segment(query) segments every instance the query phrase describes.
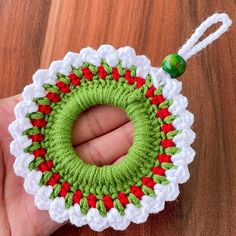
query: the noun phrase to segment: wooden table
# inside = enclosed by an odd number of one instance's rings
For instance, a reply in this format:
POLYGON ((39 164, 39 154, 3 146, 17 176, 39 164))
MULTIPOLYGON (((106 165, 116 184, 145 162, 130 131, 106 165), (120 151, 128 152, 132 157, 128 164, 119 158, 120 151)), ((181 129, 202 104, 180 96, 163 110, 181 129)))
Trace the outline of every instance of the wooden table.
MULTIPOLYGON (((84 47, 89 46, 96 48, 101 44, 108 43, 117 47, 129 45, 135 48, 137 53, 147 55, 154 65, 158 66, 166 55, 176 51, 185 41, 200 22, 209 15, 217 11, 227 11, 232 19, 236 21, 236 1, 228 0, 216 0, 212 1, 196 0, 109 0, 80 1, 70 0, 55 0, 51 1, 33 0, 0 0, 0 20, 1 24, 0 39, 0 98, 20 93, 25 85, 31 82, 31 77, 38 67, 47 68, 51 60, 61 59, 68 50, 77 51, 84 47)), ((183 82, 183 94, 189 98, 189 108, 195 115, 195 123, 193 128, 197 135, 196 141, 193 146, 197 153, 195 160, 190 166, 191 177, 189 181, 181 187, 181 193, 177 200, 166 204, 165 210, 158 214, 150 216, 146 223, 139 225, 131 224, 125 232, 116 232, 111 229, 106 230, 102 233, 95 233, 87 227, 78 228, 67 225, 58 230, 54 235, 173 235, 236 235, 236 124, 236 24, 234 24, 230 31, 202 52, 197 56, 189 60, 187 72, 180 78, 183 82)))

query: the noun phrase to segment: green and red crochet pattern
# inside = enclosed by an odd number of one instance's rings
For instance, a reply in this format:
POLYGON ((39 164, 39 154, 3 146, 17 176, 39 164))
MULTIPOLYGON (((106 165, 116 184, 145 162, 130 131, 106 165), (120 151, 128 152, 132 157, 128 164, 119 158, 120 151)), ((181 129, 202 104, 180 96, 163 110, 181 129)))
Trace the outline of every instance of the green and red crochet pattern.
POLYGON ((15 156, 14 169, 16 175, 24 177, 24 187, 27 193, 34 195, 35 205, 41 210, 48 210, 51 219, 59 223, 63 223, 68 220, 73 224, 79 227, 88 224, 94 231, 101 231, 109 227, 118 230, 125 230, 131 222, 139 224, 145 222, 150 213, 157 213, 164 208, 165 201, 174 201, 179 194, 179 185, 187 181, 189 177, 188 164, 192 162, 195 155, 194 151, 190 146, 195 139, 195 135, 191 128, 194 118, 192 114, 186 110, 188 103, 187 98, 181 95, 182 83, 174 78, 181 75, 186 70, 186 61, 226 32, 232 23, 227 14, 223 13, 215 13, 204 21, 176 54, 167 55, 162 64, 162 68, 152 67, 149 59, 145 56, 136 55, 134 49, 127 47, 116 49, 109 45, 102 45, 96 50, 88 47, 81 50, 79 54, 68 52, 63 60, 52 62, 49 69, 37 71, 33 77, 33 83, 25 87, 22 94, 23 100, 17 104, 14 111, 17 119, 8 127, 13 139, 10 146, 11 154, 15 156), (113 165, 99 167, 83 162, 75 152, 71 143, 71 134, 74 122, 81 113, 88 108, 99 104, 109 104, 124 110, 132 122, 134 129, 134 141, 125 158, 119 163, 113 165), (202 39, 204 32, 215 23, 222 23, 216 31, 202 39))
POLYGON ((104 45, 96 51, 90 48, 84 49, 79 54, 69 53, 62 62, 53 63, 48 70, 41 70, 33 76, 34 84, 26 87, 23 93, 24 101, 16 107, 15 111, 17 119, 9 128, 14 140, 11 145, 11 152, 16 158, 14 166, 16 174, 25 177, 25 188, 27 192, 35 195, 35 203, 39 209, 48 209, 52 219, 58 222, 63 222, 68 219, 78 227, 88 223, 92 229, 99 231, 110 226, 117 230, 125 229, 131 221, 137 223, 145 222, 149 213, 155 213, 163 209, 165 200, 173 200, 179 195, 178 184, 186 181, 189 176, 187 165, 193 160, 194 152, 189 146, 193 141, 195 136, 190 127, 193 121, 193 115, 186 110, 187 99, 179 94, 181 87, 181 83, 174 79, 168 78, 159 79, 156 72, 156 68, 151 67, 148 59, 143 56, 136 56, 134 50, 127 47, 116 50, 110 46, 104 45), (83 162, 75 152, 71 143, 71 134, 73 125, 78 116, 86 109, 97 104, 108 104, 124 109, 134 126, 134 142, 123 161, 115 165, 99 167, 83 162))
MULTIPOLYGON (((136 206, 140 205, 139 201, 143 195, 154 196, 153 188, 156 183, 169 184, 165 176, 165 170, 176 167, 172 164, 171 156, 179 151, 171 139, 178 133, 171 123, 174 118, 167 109, 173 101, 164 99, 161 93, 162 87, 156 89, 151 83, 150 79, 144 79, 140 77, 135 77, 135 68, 124 69, 119 65, 116 67, 110 67, 105 63, 101 66, 97 67, 85 62, 81 68, 74 68, 71 74, 67 76, 59 73, 58 80, 55 85, 44 84, 44 87, 47 92, 46 96, 34 100, 38 106, 38 111, 26 114, 34 126, 22 132, 32 140, 32 145, 26 148, 25 151, 33 154, 35 158, 29 165, 30 170, 37 169, 43 173, 40 184, 49 185, 53 187, 52 199, 58 196, 65 197, 68 208, 75 203, 80 204, 82 213, 86 214, 89 208, 97 208, 102 215, 106 215, 107 211, 114 207, 122 214, 124 213, 124 208, 128 203, 132 203, 136 206), (157 150, 155 154, 149 153, 149 148, 153 148, 152 145, 146 146, 148 143, 142 146, 138 143, 139 147, 143 148, 147 157, 140 163, 143 167, 143 175, 132 176, 131 182, 127 177, 121 185, 114 180, 96 184, 97 189, 93 189, 93 186, 88 186, 89 182, 84 176, 81 177, 74 171, 68 166, 68 175, 64 168, 60 168, 62 162, 66 164, 72 162, 71 167, 77 164, 84 165, 73 152, 74 159, 72 159, 72 149, 69 145, 64 147, 64 145, 59 142, 72 131, 67 132, 63 126, 68 125, 69 128, 74 123, 70 121, 66 123, 67 115, 74 121, 72 114, 74 107, 68 112, 67 108, 69 100, 75 94, 81 93, 81 98, 87 96, 91 99, 96 97, 96 93, 101 92, 102 100, 111 95, 108 89, 113 87, 113 91, 122 93, 124 102, 116 105, 130 111, 128 114, 135 116, 135 112, 129 109, 133 109, 143 101, 145 110, 156 113, 156 117, 149 117, 151 133, 154 131, 153 137, 144 137, 149 141, 154 142, 157 150), (132 92, 136 96, 140 96, 140 100, 127 102, 132 92), (57 150, 54 150, 55 145, 62 145, 64 148, 57 154, 57 150), (97 89, 92 96, 87 90, 88 87, 97 89), (124 95, 126 89, 129 91, 128 97, 124 95), (152 128, 154 125, 161 130, 156 130, 152 128), (63 115, 65 118, 60 117, 58 113, 63 115), (145 170, 145 166, 152 168, 145 170), (124 86, 130 87, 123 89, 124 86), (70 175, 74 177, 69 179, 70 175)), ((90 106, 82 104, 79 109, 83 110, 90 106)), ((115 171, 110 167, 105 169, 110 172, 115 171)), ((111 97, 106 103, 113 104, 111 97)), ((126 157, 132 156, 131 149, 126 157)), ((88 169, 89 177, 92 178, 90 170, 88 169)), ((102 102, 96 99, 95 103, 102 102)), ((143 121, 149 122, 145 117, 143 121)), ((139 138, 136 133, 135 140, 139 138)), ((77 110, 74 117, 77 118, 77 110)), ((89 169, 89 164, 85 166, 89 169)))

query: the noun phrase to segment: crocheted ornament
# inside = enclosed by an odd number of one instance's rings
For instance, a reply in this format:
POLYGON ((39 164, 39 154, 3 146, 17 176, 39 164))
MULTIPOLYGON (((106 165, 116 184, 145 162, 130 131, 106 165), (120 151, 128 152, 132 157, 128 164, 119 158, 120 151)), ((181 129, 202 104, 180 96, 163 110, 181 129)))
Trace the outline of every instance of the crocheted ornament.
POLYGON ((152 67, 148 58, 144 56, 137 56, 133 48, 127 47, 116 49, 108 45, 102 45, 97 51, 91 48, 82 49, 79 54, 69 52, 62 61, 53 62, 48 70, 38 70, 33 76, 33 83, 25 87, 22 94, 23 100, 15 106, 15 112, 16 120, 10 125, 9 130, 14 140, 10 146, 11 153, 15 156, 14 169, 16 174, 25 178, 24 185, 26 192, 35 195, 35 205, 42 210, 48 210, 51 218, 55 221, 61 223, 69 219, 71 223, 80 226, 87 224, 94 230, 99 231, 109 227, 119 230, 124 230, 130 222, 141 223, 145 221, 150 213, 157 213, 163 209, 165 201, 174 201, 179 194, 178 184, 186 182, 189 177, 188 164, 193 160, 195 153, 190 146, 194 140, 196 134, 189 128, 193 123, 193 115, 186 108, 188 103, 187 98, 180 94, 182 83, 172 78, 181 75, 185 69, 187 59, 217 38, 228 29, 231 22, 226 14, 214 14, 203 23, 177 54, 170 55, 163 61, 162 68, 152 67), (74 151, 71 142, 72 125, 82 111, 97 104, 110 104, 125 110, 134 126, 134 142, 123 162, 114 165, 99 167, 83 162, 74 151), (199 43, 195 44, 207 28, 217 22, 223 22, 222 26, 215 32, 199 43))

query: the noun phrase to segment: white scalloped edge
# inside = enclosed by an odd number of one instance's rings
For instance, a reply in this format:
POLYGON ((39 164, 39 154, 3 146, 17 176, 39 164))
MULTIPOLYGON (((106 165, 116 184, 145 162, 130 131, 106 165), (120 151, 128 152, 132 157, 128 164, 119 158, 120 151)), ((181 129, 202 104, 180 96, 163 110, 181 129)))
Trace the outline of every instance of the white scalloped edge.
POLYGON ((16 174, 25 178, 24 185, 26 192, 35 195, 35 203, 38 208, 42 210, 48 210, 51 218, 58 223, 62 223, 68 220, 73 224, 79 227, 88 224, 94 231, 101 231, 111 226, 114 230, 125 230, 131 222, 139 224, 145 222, 150 213, 157 213, 164 209, 165 201, 172 201, 176 199, 179 194, 179 184, 187 181, 189 177, 188 164, 193 161, 195 154, 194 150, 190 146, 195 138, 195 134, 190 128, 194 120, 193 114, 186 110, 188 103, 186 98, 180 94, 182 83, 175 79, 171 79, 162 69, 150 66, 150 60, 145 56, 136 56, 134 49, 126 46, 117 50, 109 45, 103 45, 97 50, 88 47, 83 49, 79 53, 68 52, 62 61, 55 61, 51 63, 49 69, 39 70, 33 75, 33 83, 25 87, 22 94, 24 100, 19 102, 14 109, 16 120, 10 124, 9 131, 13 138, 10 148, 11 153, 16 157, 14 168, 16 174), (59 72, 67 75, 71 70, 71 65, 77 67, 81 66, 83 62, 90 62, 97 66, 101 64, 101 59, 105 59, 110 66, 115 67, 121 59, 123 67, 137 66, 137 75, 146 78, 147 74, 151 74, 155 88, 156 86, 164 85, 163 92, 163 96, 168 99, 172 99, 173 103, 169 108, 170 112, 178 116, 173 122, 174 127, 181 132, 173 138, 173 141, 182 151, 172 156, 172 161, 178 168, 166 170, 166 176, 170 183, 166 186, 159 184, 154 185, 155 197, 143 196, 140 202, 142 207, 138 208, 131 204, 126 205, 125 215, 121 216, 116 208, 112 208, 104 218, 99 213, 97 209, 93 208, 89 209, 87 215, 82 215, 79 204, 72 205, 69 209, 65 208, 64 198, 58 197, 52 200, 49 197, 52 191, 52 186, 38 186, 42 173, 35 170, 29 172, 28 165, 34 157, 32 155, 23 152, 23 148, 30 145, 30 141, 26 137, 22 137, 22 131, 32 126, 29 121, 25 116, 29 112, 36 111, 37 107, 31 100, 35 97, 44 96, 45 92, 42 86, 45 83, 55 84, 57 78, 55 74, 59 72))

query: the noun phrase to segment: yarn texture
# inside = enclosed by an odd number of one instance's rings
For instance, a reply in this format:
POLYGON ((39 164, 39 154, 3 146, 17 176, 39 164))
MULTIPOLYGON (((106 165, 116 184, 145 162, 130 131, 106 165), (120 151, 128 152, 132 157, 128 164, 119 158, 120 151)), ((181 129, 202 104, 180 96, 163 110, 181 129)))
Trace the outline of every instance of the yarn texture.
POLYGON ((139 223, 145 222, 150 213, 157 213, 163 209, 165 201, 171 201, 176 199, 179 193, 178 184, 186 182, 189 177, 189 172, 187 166, 193 160, 195 153, 190 146, 196 136, 190 128, 193 122, 193 115, 185 109, 188 103, 186 98, 180 94, 182 83, 167 76, 164 82, 158 76, 158 68, 151 67, 149 59, 144 56, 137 56, 132 48, 126 47, 117 50, 109 45, 102 45, 97 51, 91 48, 82 49, 79 54, 69 52, 62 61, 53 62, 48 70, 38 70, 33 77, 33 84, 26 86, 22 94, 24 100, 15 107, 16 120, 10 125, 9 130, 14 139, 10 147, 11 153, 16 157, 14 168, 16 174, 25 178, 24 185, 26 191, 35 196, 35 205, 42 210, 48 210, 51 218, 55 221, 61 223, 67 220, 79 227, 86 224, 96 231, 101 231, 108 227, 118 230, 125 230, 130 222, 139 223), (125 159, 121 162, 115 165, 99 167, 83 162, 74 151, 71 142, 71 132, 73 124, 81 112, 96 104, 108 104, 124 109, 134 126, 134 142, 125 159))
POLYGON ((14 110, 17 119, 8 127, 13 139, 10 145, 10 152, 15 156, 14 169, 16 175, 24 177, 24 187, 27 193, 34 195, 35 204, 41 210, 48 210, 51 218, 58 223, 62 223, 68 220, 73 224, 79 227, 88 224, 94 231, 101 231, 109 227, 118 230, 125 230, 131 222, 139 224, 145 222, 150 213, 157 213, 163 209, 165 202, 175 200, 179 194, 179 185, 187 181, 189 177, 188 164, 192 162, 196 152, 190 147, 195 138, 195 134, 190 128, 194 120, 193 114, 186 110, 188 103, 187 98, 180 94, 183 83, 171 77, 181 76, 186 67, 186 61, 215 40, 226 31, 232 23, 227 14, 216 13, 204 21, 176 54, 172 54, 166 57, 162 64, 162 68, 152 67, 149 59, 145 56, 136 55, 134 49, 127 47, 116 49, 109 45, 103 45, 97 50, 88 47, 83 49, 78 53, 68 52, 63 60, 52 62, 49 69, 39 70, 33 75, 33 83, 25 87, 22 94, 23 100, 17 104, 14 110), (98 104, 109 104, 124 110, 134 125, 134 141, 123 161, 114 165, 99 167, 83 162, 75 152, 71 143, 71 135, 73 124, 79 115, 88 108, 98 104), (198 42, 201 37, 208 28, 218 22, 223 23, 215 32, 198 42))

